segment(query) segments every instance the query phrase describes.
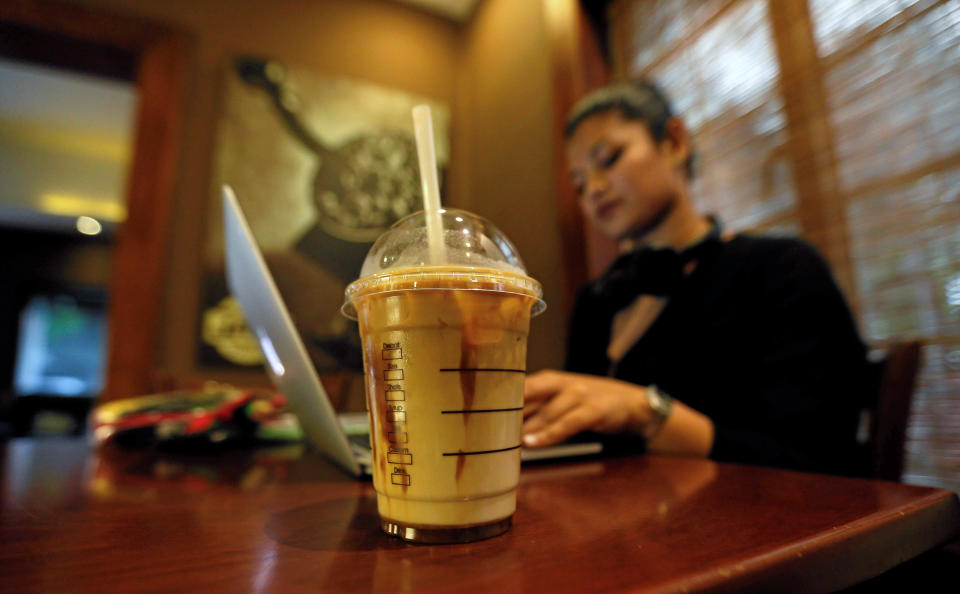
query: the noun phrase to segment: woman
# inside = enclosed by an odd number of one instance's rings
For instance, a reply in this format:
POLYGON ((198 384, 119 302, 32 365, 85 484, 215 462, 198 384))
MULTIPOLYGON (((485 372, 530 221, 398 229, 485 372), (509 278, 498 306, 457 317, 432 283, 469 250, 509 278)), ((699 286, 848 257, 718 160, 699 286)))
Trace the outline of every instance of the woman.
POLYGON ((573 110, 566 127, 568 165, 586 217, 602 233, 618 241, 622 255, 601 278, 579 291, 572 318, 565 372, 547 370, 528 377, 525 389, 524 443, 529 447, 550 446, 585 430, 616 436, 616 443, 644 445, 649 452, 708 457, 719 460, 839 473, 854 472, 855 440, 865 368, 865 350, 849 310, 824 261, 801 240, 723 235, 718 223, 697 212, 690 194, 692 151, 688 133, 655 86, 645 81, 613 85, 590 94, 573 110))

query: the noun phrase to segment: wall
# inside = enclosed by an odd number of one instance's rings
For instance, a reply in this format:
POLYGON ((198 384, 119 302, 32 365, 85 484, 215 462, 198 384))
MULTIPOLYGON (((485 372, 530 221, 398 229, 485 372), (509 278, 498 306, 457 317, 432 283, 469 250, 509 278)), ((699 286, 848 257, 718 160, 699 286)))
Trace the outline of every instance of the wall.
POLYGON ((561 366, 566 323, 563 300, 561 244, 557 214, 553 148, 554 144, 551 66, 543 1, 487 0, 481 4, 463 33, 456 94, 459 118, 455 118, 453 161, 459 161, 462 175, 456 180, 454 205, 476 212, 495 222, 515 243, 531 274, 543 283, 548 310, 532 322, 528 359, 528 370, 561 366))
MULTIPOLYGON (((158 357, 159 369, 176 377, 195 376, 197 309, 200 299, 200 253, 206 223, 215 133, 224 70, 231 56, 244 53, 271 57, 305 66, 322 73, 352 77, 417 94, 429 96, 452 105, 454 101, 457 26, 452 22, 391 2, 371 0, 316 0, 309 2, 284 0, 267 3, 256 0, 143 0, 133 3, 123 0, 82 0, 77 3, 126 15, 143 17, 185 31, 193 38, 177 190, 178 200, 174 206, 169 267, 158 357)), ((458 175, 451 166, 450 177, 458 175)))
POLYGON ((153 20, 184 30, 194 38, 178 187, 178 202, 174 206, 169 268, 158 357, 160 370, 176 377, 195 376, 197 309, 200 299, 200 262, 196 255, 203 240, 221 82, 228 58, 241 53, 269 56, 310 67, 326 74, 347 76, 434 98, 451 105, 453 144, 445 203, 473 210, 495 221, 515 241, 533 276, 542 280, 551 310, 533 322, 529 361, 531 370, 561 363, 564 322, 561 308, 559 245, 553 191, 551 151, 549 65, 541 1, 490 0, 481 3, 470 23, 462 26, 394 2, 373 0, 258 1, 178 0, 76 0, 81 4, 153 20))

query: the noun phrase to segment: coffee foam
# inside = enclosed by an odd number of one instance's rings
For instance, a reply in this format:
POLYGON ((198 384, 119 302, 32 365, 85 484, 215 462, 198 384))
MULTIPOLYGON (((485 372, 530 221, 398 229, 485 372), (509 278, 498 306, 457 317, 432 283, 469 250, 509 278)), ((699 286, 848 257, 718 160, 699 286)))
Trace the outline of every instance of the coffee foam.
POLYGON ((429 290, 489 291, 531 297, 535 300, 530 313, 534 316, 542 312, 546 306, 542 298, 543 292, 539 282, 520 271, 478 267, 444 265, 398 268, 361 278, 348 286, 345 291, 345 303, 341 310, 346 316, 356 320, 357 316, 355 300, 368 295, 398 291, 429 290))

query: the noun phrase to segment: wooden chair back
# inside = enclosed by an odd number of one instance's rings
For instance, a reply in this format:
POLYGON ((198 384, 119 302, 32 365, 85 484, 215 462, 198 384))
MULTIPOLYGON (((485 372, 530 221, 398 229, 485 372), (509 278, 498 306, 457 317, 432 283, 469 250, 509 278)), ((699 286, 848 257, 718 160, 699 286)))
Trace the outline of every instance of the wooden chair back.
POLYGON ((870 415, 868 448, 869 452, 869 471, 872 478, 899 481, 903 470, 906 429, 914 390, 921 363, 921 342, 914 340, 895 342, 889 347, 882 360, 872 364, 876 379, 875 401, 868 403, 870 415))

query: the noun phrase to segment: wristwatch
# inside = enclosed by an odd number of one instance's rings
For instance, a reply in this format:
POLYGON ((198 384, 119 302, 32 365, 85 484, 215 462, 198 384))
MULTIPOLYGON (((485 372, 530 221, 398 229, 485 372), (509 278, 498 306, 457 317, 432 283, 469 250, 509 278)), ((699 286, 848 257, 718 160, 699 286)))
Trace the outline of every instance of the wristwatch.
POLYGON ((672 409, 673 400, 669 395, 659 390, 656 385, 651 385, 646 388, 647 399, 651 410, 652 416, 651 420, 644 426, 641 433, 645 440, 649 442, 658 434, 670 413, 672 409))

